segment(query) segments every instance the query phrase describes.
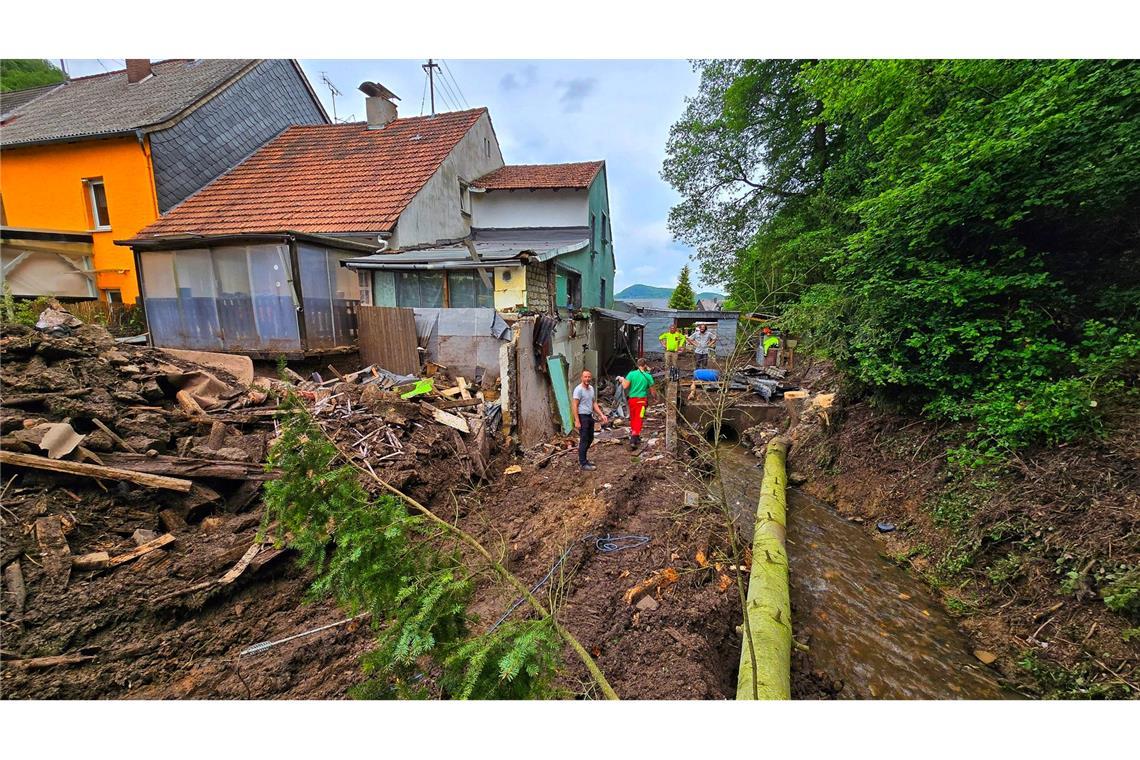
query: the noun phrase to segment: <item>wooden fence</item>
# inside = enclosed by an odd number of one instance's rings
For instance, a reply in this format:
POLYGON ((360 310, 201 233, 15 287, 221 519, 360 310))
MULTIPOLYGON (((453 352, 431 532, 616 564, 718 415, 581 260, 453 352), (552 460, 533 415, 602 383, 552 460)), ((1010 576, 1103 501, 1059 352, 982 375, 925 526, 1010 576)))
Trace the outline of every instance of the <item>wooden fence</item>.
POLYGON ((393 373, 419 375, 420 364, 413 309, 408 308, 361 306, 358 311, 358 335, 361 358, 366 365, 376 364, 393 373))

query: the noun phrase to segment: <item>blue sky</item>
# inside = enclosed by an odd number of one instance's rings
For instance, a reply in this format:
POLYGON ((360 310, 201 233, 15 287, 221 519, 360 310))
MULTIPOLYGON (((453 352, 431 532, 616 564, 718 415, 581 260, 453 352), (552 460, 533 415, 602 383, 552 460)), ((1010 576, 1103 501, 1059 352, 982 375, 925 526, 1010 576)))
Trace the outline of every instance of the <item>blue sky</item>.
MULTIPOLYGON (((618 270, 615 280, 618 290, 635 283, 672 286, 691 251, 673 240, 666 227, 667 213, 678 197, 659 175, 669 128, 683 110, 685 96, 695 93, 698 80, 685 60, 446 60, 446 86, 437 84, 437 111, 488 105, 506 163, 545 163, 606 159, 618 270)), ((331 116, 333 111, 329 90, 321 81, 323 71, 344 95, 336 99, 337 118, 364 119, 363 96, 356 87, 366 79, 382 83, 399 96, 399 114, 406 117, 430 111, 424 93, 426 78, 419 60, 301 60, 302 66, 331 116)), ((74 76, 121 68, 122 60, 67 60, 69 72, 74 76)))

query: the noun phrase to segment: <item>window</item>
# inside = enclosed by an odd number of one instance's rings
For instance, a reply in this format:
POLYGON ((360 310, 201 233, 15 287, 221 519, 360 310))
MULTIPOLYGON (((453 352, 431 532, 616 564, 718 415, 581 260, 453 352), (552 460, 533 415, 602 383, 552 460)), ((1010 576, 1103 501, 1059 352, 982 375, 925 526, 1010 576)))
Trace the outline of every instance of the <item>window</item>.
POLYGON ((110 229, 111 223, 108 211, 108 207, 104 183, 102 178, 92 178, 84 180, 84 182, 88 198, 89 212, 93 229, 110 229))
POLYGON ((469 184, 461 180, 459 183, 460 189, 460 207, 461 213, 470 216, 471 212, 471 197, 469 184))
POLYGON ((485 137, 484 140, 485 157, 491 158, 492 154, 491 143, 489 139, 485 137))
POLYGON ((610 237, 609 220, 607 214, 603 211, 601 219, 601 242, 603 247, 610 242, 610 237))
POLYGON ((601 277, 600 282, 600 305, 604 307, 608 304, 608 300, 606 294, 606 279, 601 277))
POLYGON ((597 224, 597 218, 595 214, 591 212, 589 221, 591 240, 592 254, 596 253, 599 247, 598 243, 597 224))
MULTIPOLYGON (((447 272, 448 306, 452 308, 494 308, 493 288, 487 286, 477 271, 471 270, 447 272)), ((494 276, 488 272, 488 277, 494 276)))
POLYGON ((559 268, 556 275, 556 306, 578 309, 582 307, 581 284, 581 277, 578 273, 565 269, 559 268))
POLYGON ((108 303, 123 303, 122 295, 120 289, 107 289, 103 291, 105 299, 108 303))
POLYGON ((360 294, 360 301, 362 305, 373 306, 372 287, 372 272, 369 270, 358 271, 360 294))
POLYGON ((395 272, 396 306, 406 307, 440 308, 444 306, 443 291, 443 274, 438 272, 404 271, 395 272))

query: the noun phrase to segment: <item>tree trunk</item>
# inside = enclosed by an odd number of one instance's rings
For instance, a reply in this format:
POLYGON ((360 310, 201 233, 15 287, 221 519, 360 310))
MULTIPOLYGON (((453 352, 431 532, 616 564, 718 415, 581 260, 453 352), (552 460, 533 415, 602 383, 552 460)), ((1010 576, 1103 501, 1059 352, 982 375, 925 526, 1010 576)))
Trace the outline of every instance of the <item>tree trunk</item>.
POLYGON ((746 599, 744 635, 738 679, 737 699, 790 699, 790 666, 792 634, 788 567, 785 540, 786 512, 786 459, 788 447, 787 439, 778 436, 769 442, 765 462, 762 490, 758 505, 752 552, 752 562, 746 599), (753 652, 755 656, 755 671, 753 667, 753 652))

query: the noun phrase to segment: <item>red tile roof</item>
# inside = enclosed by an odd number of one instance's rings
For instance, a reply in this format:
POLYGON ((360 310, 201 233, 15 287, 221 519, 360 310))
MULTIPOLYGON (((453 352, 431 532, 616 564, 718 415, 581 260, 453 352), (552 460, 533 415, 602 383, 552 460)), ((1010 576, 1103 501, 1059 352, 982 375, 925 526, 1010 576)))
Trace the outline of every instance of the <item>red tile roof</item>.
POLYGON ((507 189, 574 188, 588 188, 597 174, 604 165, 604 161, 593 161, 576 163, 525 165, 507 165, 474 181, 473 186, 490 190, 507 189))
POLYGON ((293 231, 320 233, 390 231, 415 194, 423 187, 457 143, 488 109, 477 109, 395 120, 381 129, 368 129, 365 123, 292 126, 242 162, 141 231, 137 237, 182 234, 208 235, 237 233, 293 231))

